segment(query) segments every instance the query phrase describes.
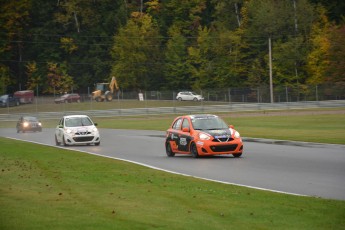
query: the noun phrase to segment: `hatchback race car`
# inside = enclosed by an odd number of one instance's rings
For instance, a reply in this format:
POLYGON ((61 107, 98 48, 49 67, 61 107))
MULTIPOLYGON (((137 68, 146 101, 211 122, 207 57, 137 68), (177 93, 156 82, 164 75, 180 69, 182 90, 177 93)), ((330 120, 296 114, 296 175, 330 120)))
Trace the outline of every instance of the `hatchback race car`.
POLYGON ((87 115, 68 115, 70 116, 65 116, 61 118, 57 127, 55 131, 55 139, 56 145, 64 144, 65 146, 70 145, 76 145, 85 144, 89 145, 92 144, 96 145, 100 145, 100 135, 98 129, 96 128, 97 124, 92 121, 87 115))
POLYGON ((22 116, 18 121, 16 126, 17 132, 17 133, 22 132, 30 131, 37 132, 35 131, 41 132, 42 130, 42 124, 36 117, 30 116, 22 116))
POLYGON ((199 115, 190 115, 180 116, 175 119, 169 129, 167 130, 166 135, 165 147, 167 156, 172 157, 177 153, 184 154, 190 154, 196 158, 200 156, 217 155, 231 154, 235 157, 241 157, 243 150, 243 143, 239 133, 234 128, 232 125, 228 126, 221 118, 215 115, 207 114, 203 114, 199 115))

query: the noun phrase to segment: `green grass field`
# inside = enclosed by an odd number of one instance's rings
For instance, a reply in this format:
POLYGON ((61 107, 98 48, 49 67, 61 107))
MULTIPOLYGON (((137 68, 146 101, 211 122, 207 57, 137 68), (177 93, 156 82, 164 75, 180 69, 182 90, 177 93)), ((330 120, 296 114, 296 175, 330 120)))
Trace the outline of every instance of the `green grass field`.
POLYGON ((345 201, 330 200, 310 197, 302 197, 269 192, 228 185, 175 175, 120 161, 62 149, 0 138, 0 229, 314 229, 344 229, 345 223, 345 201))

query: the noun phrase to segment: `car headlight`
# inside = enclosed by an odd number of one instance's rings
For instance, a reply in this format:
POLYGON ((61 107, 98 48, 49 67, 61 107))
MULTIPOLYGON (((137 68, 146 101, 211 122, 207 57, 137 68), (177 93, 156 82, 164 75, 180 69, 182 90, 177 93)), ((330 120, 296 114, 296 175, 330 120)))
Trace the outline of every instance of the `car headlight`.
POLYGON ((204 133, 200 133, 199 136, 200 140, 209 140, 210 138, 210 136, 209 135, 204 133))
POLYGON ((92 130, 92 132, 98 132, 98 130, 95 126, 92 130))
POLYGON ((23 125, 24 127, 28 127, 29 125, 29 123, 28 122, 24 122, 23 125))
POLYGON ((236 138, 240 138, 240 136, 239 132, 235 131, 234 136, 236 138))
POLYGON ((40 122, 37 124, 40 126, 42 126, 42 123, 40 122))
POLYGON ((68 134, 72 133, 72 130, 70 129, 66 129, 66 133, 68 134))

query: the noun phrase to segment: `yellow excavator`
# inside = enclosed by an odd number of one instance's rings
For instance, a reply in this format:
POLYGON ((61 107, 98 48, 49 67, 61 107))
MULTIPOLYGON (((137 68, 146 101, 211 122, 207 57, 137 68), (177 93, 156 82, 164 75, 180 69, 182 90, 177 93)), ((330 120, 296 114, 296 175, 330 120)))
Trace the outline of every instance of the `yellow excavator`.
POLYGON ((95 101, 99 102, 106 101, 112 101, 114 96, 118 95, 119 91, 118 83, 117 82, 115 77, 113 76, 110 82, 111 83, 98 83, 97 82, 95 91, 92 92, 92 97, 95 101))

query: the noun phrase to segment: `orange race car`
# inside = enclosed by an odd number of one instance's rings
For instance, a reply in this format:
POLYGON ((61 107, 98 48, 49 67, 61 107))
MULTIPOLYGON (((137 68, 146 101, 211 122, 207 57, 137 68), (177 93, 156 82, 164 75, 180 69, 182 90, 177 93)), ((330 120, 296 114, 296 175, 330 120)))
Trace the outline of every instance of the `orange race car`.
POLYGON ((240 135, 231 124, 229 127, 221 118, 215 115, 205 114, 200 115, 188 115, 176 117, 171 126, 167 131, 165 145, 166 149, 166 153, 169 157, 173 157, 175 153, 190 154, 195 158, 200 156, 215 155, 231 154, 235 157, 239 157, 242 155, 243 145, 240 135))

